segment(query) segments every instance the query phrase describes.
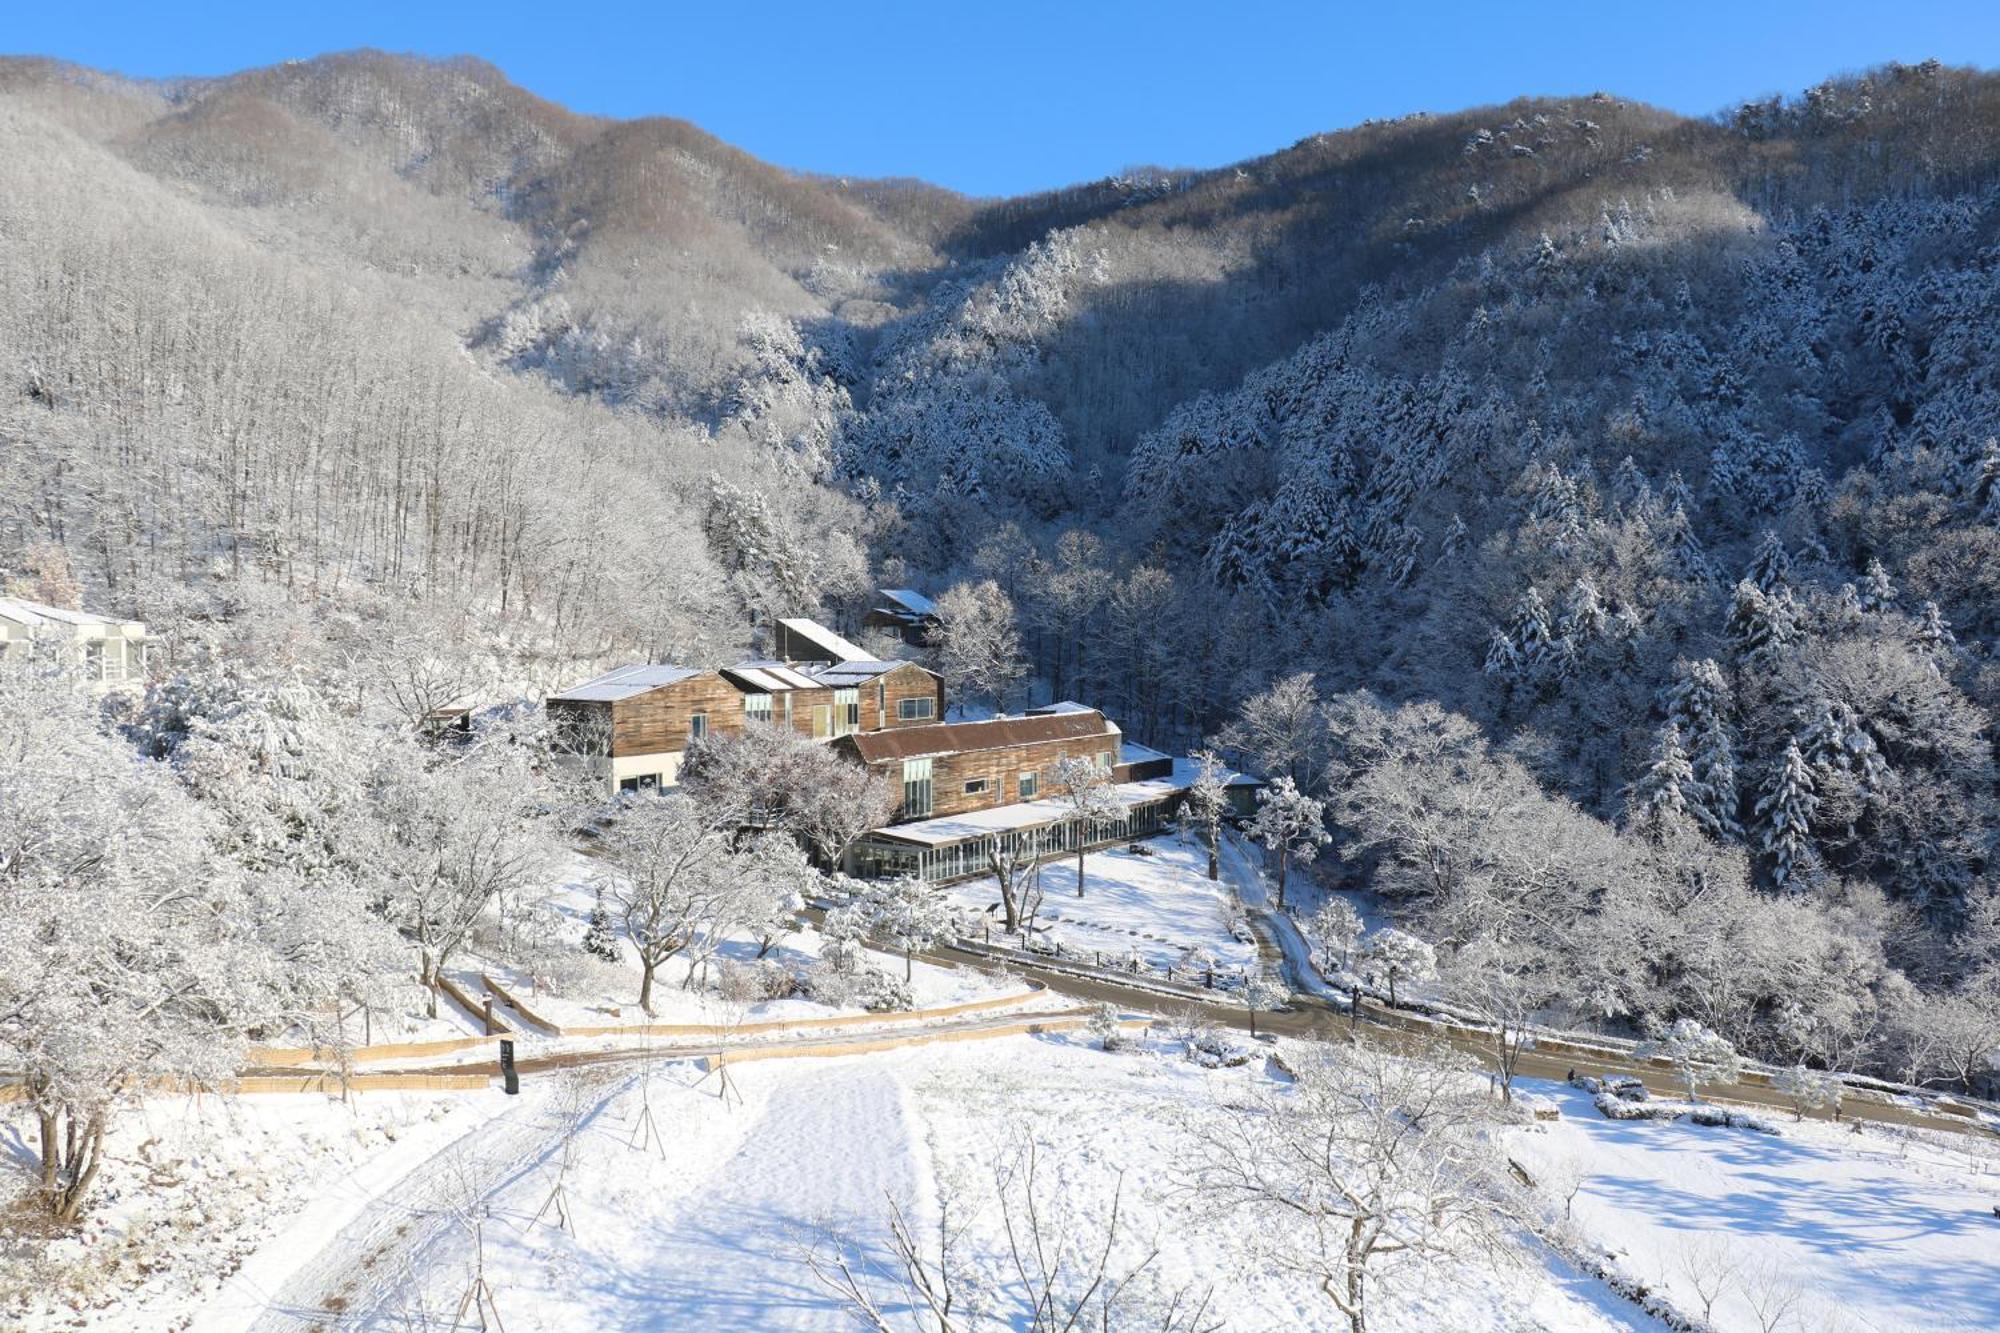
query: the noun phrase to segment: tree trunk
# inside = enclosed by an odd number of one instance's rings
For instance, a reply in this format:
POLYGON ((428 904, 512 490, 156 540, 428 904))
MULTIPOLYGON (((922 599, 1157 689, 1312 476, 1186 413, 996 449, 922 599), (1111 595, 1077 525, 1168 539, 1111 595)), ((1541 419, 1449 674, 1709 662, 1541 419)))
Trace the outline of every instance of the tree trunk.
POLYGON ((1081 898, 1085 897, 1084 886, 1085 866, 1084 833, 1079 829, 1079 848, 1077 854, 1077 878, 1076 897, 1081 898))
POLYGON ((913 946, 906 945, 905 953, 906 969, 906 983, 913 980, 913 946))
POLYGON ((1208 853, 1207 878, 1212 881, 1219 880, 1219 839, 1212 829, 1208 841, 1208 853))
POLYGON ((1366 1319, 1365 1254, 1354 1253, 1359 1244, 1364 1221, 1358 1218, 1353 1221, 1347 1267, 1347 1305, 1350 1322, 1350 1333, 1366 1333, 1366 1319))
POLYGON ((653 1013, 652 1004, 652 995, 655 977, 656 964, 647 957, 642 957, 642 983, 638 1001, 639 1005, 650 1017, 653 1013))
POLYGON ((1279 911, 1284 911, 1286 906, 1286 894, 1288 863, 1288 856, 1287 849, 1281 845, 1279 852, 1279 866, 1277 904, 1279 911))

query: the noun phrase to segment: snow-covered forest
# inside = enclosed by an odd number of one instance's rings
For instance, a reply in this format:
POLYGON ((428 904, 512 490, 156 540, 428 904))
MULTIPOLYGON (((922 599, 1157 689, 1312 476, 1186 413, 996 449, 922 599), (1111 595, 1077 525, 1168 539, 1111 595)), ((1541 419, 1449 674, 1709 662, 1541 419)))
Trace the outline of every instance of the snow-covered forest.
MULTIPOLYGON (((1929 64, 1888 66, 1699 120, 1600 94, 1363 124, 1217 171, 1140 171, 1035 197, 976 201, 922 183, 814 178, 767 165, 678 120, 594 120, 534 98, 487 65, 361 52, 205 80, 146 83, 34 59, 0 59, 0 595, 144 619, 158 644, 146 687, 101 705, 34 654, 0 661, 0 1055, 41 1117, 28 1147, 58 1218, 85 1213, 116 1114, 153 1079, 214 1084, 272 1034, 338 1044, 328 1014, 422 1014, 458 951, 588 991, 592 967, 551 900, 589 803, 554 776, 540 696, 625 661, 714 666, 766 650, 775 618, 813 615, 885 655, 922 653, 963 707, 1085 700, 1160 750, 1214 752, 1279 784, 1257 827, 1311 949, 1346 966, 1362 928, 1339 891, 1378 907, 1377 952, 1476 1016, 1661 1041, 1684 1022, 1772 1066, 1990 1094, 2000 1042, 2000 497, 1999 76, 1929 64), (877 587, 934 595, 942 624, 921 650, 859 627, 877 587), (471 739, 441 748, 418 735, 433 707, 474 704, 471 739)), ((605 838, 627 868, 695 854, 716 897, 625 883, 590 921, 635 945, 652 1012, 651 940, 679 985, 730 936, 776 938, 810 870, 800 849, 718 833, 781 761, 754 754, 605 838)), ((909 953, 947 924, 886 925, 889 903, 801 966, 842 1005, 871 987, 911 1006, 909 953), (885 966, 847 967, 872 929, 885 966)), ((859 831, 794 828, 822 863, 859 831)))

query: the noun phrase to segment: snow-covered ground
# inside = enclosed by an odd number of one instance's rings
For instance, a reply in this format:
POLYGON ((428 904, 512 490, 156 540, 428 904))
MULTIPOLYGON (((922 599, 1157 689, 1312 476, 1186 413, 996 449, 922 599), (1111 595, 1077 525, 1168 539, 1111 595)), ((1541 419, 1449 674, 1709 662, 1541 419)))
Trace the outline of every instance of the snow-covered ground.
MULTIPOLYGON (((1164 973, 1170 966, 1186 977, 1190 950, 1204 950, 1213 955, 1217 972, 1233 974, 1255 963, 1258 951, 1241 922, 1243 915, 1227 880, 1206 879, 1206 852, 1193 838, 1184 843, 1170 833, 1144 841, 1154 856, 1134 855, 1122 845, 1085 855, 1084 896, 1077 898, 1075 857, 1059 857, 1039 867, 1043 903, 1036 920, 1035 939, 1045 946, 1060 942, 1065 956, 1122 967, 1135 953, 1149 972, 1164 973)), ((998 882, 987 877, 961 882, 944 890, 958 906, 981 913, 1000 901, 998 882)), ((995 945, 1003 942, 996 911, 992 938, 995 945)))
MULTIPOLYGON (((319 1095, 154 1097, 114 1119, 107 1146, 109 1162, 78 1231, 46 1245, 35 1239, 0 1241, 0 1327, 171 1329, 212 1304, 223 1281, 243 1268, 268 1275, 283 1268, 288 1253, 306 1256, 346 1211, 392 1187, 404 1174, 503 1110, 500 1098, 478 1093, 374 1093, 342 1101, 319 1095)), ((20 1108, 8 1108, 0 1123, 8 1153, 25 1168, 28 1118, 20 1108)))
MULTIPOLYGON (((679 956, 667 961, 656 976, 650 1014, 637 1005, 642 976, 636 951, 613 920, 616 960, 599 958, 576 948, 564 949, 558 974, 539 978, 525 968, 470 948, 456 956, 445 972, 475 1002, 483 995, 482 975, 490 977, 533 1014, 564 1029, 641 1026, 655 1023, 723 1026, 868 1014, 860 1003, 826 1004, 799 994, 772 999, 732 1002, 720 995, 718 983, 727 967, 758 967, 761 942, 743 934, 725 939, 705 966, 679 956)), ((910 969, 910 992, 917 1008, 937 1008, 1024 991, 1024 983, 970 969, 933 966, 919 962, 910 969)), ((565 869, 541 904, 569 946, 582 945, 595 899, 594 886, 606 867, 579 856, 565 869)), ((822 938, 807 924, 772 944, 760 962, 800 978, 817 962, 822 938)), ((869 949, 868 960, 900 980, 906 969, 900 954, 869 949)), ((543 1034, 502 1005, 498 1016, 532 1041, 543 1034)), ((464 1035, 462 1028, 435 1035, 464 1035)))
MULTIPOLYGON (((1118 1260, 1130 1265, 1158 1247, 1145 1279, 1156 1292, 1208 1291, 1212 1309, 1233 1331, 1325 1327, 1337 1322, 1311 1283, 1256 1261, 1254 1234, 1197 1213, 1178 1193, 1181 1117, 1221 1114, 1220 1102, 1270 1075, 1259 1062, 1238 1071, 1204 1071, 1159 1048, 1107 1055, 1077 1036, 920 1048, 861 1058, 748 1063, 732 1068, 733 1099, 690 1065, 660 1065, 643 1097, 635 1073, 587 1094, 569 1169, 563 1172, 558 1092, 544 1078, 513 1114, 465 1147, 469 1159, 424 1172, 392 1202, 323 1239, 324 1249, 289 1266, 325 1287, 316 1297, 306 1281, 219 1303, 198 1330, 293 1329, 310 1326, 312 1306, 330 1298, 357 1327, 438 1322, 452 1314, 482 1264, 502 1320, 515 1332, 620 1328, 840 1329, 853 1326, 839 1299, 817 1281, 801 1256, 817 1237, 836 1236, 887 1305, 899 1304, 885 1232, 892 1199, 928 1238, 946 1198, 968 1226, 962 1248, 988 1290, 1003 1293, 1007 1251, 1002 1215, 990 1196, 993 1168, 1019 1133, 1035 1140, 1051 1220, 1102 1219, 1117 1193, 1123 1218, 1118 1260), (451 1197, 466 1179, 491 1184, 478 1229, 451 1197), (667 1131, 661 1146, 639 1145, 645 1106, 667 1131), (557 1226, 549 1204, 559 1177, 571 1227, 557 1226), (541 1124, 539 1151, 506 1129, 541 1124)), ((1378 1328, 1653 1328, 1601 1285, 1529 1246, 1525 1264, 1465 1270, 1457 1281, 1417 1284, 1387 1297, 1378 1328)))
MULTIPOLYGON (((119 1162, 88 1228, 98 1260, 84 1267, 11 1263, 9 1276, 83 1312, 29 1316, 25 1328, 296 1330, 321 1326, 414 1327, 443 1325, 480 1270, 513 1333, 614 1328, 845 1329, 849 1316, 802 1259, 806 1246, 844 1244, 867 1283, 892 1306, 900 1299, 885 1236, 891 1199, 927 1238, 948 1203, 971 1269, 1004 1302, 1007 1244, 992 1175, 1015 1143, 1034 1142, 1052 1224, 1102 1218, 1119 1196, 1122 1264, 1158 1249, 1145 1277, 1156 1292, 1203 1291, 1232 1331, 1331 1327, 1341 1322, 1310 1283, 1259 1258, 1257 1229, 1205 1215, 1181 1191, 1185 1129, 1276 1077, 1260 1060, 1236 1070, 1200 1070, 1161 1040, 1107 1055, 1079 1033, 916 1047, 864 1056, 733 1063, 730 1094, 696 1062, 625 1064, 529 1077, 522 1094, 360 1094, 348 1105, 322 1098, 156 1099, 117 1128, 119 1162), (559 1179, 569 1226, 557 1225, 551 1200, 559 1179)), ((1721 1330, 1762 1328, 1756 1306, 1796 1295, 1787 1330, 2000 1328, 2000 1255, 1991 1208, 2000 1194, 2000 1160, 1989 1145, 1784 1121, 1781 1134, 1603 1120, 1579 1092, 1532 1083, 1564 1111, 1561 1122, 1509 1132, 1508 1152, 1540 1179, 1577 1168, 1576 1231, 1614 1253, 1614 1267, 1699 1314, 1703 1264, 1733 1267, 1713 1310, 1721 1330)), ((1658 1329, 1639 1309, 1523 1236, 1511 1260, 1468 1259, 1455 1271, 1381 1290, 1375 1329, 1658 1329)), ((52 1257, 75 1260, 80 1239, 52 1257)))
POLYGON ((1717 1292, 1713 1320, 1722 1329, 1762 1329, 1764 1315, 1789 1302, 1790 1315, 1774 1327, 1801 1330, 1963 1330, 2000 1328, 2000 1142, 1780 1120, 1780 1135, 1658 1122, 1609 1120, 1596 1113, 1586 1093, 1559 1085, 1533 1084, 1562 1107, 1562 1121, 1517 1135, 1510 1151, 1532 1172, 1581 1171, 1573 1218, 1582 1232, 1617 1255, 1622 1270, 1665 1292, 1681 1311, 1701 1314, 1703 1288, 1717 1292))

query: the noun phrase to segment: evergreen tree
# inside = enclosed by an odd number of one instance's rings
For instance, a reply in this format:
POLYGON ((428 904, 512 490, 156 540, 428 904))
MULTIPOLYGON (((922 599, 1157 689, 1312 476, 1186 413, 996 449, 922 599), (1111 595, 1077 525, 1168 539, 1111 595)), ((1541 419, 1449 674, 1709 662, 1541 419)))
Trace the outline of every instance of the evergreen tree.
POLYGON ((1670 721, 1661 727, 1649 765, 1627 793, 1627 825, 1651 836, 1658 836, 1677 826, 1697 822, 1696 810, 1712 801, 1712 794, 1702 787, 1684 747, 1681 732, 1676 724, 1670 721))
POLYGON ((1733 598, 1725 633, 1741 664, 1765 671, 1776 665, 1782 648, 1798 635, 1798 608, 1787 590, 1781 587, 1776 594, 1768 595, 1748 578, 1738 584, 1733 598))
POLYGON ((1956 637, 1934 601, 1926 600, 1920 608, 1917 626, 1912 637, 1912 646, 1931 657, 1934 667, 1951 656, 1957 648, 1956 637))
POLYGON ((1584 575, 1575 581, 1567 598, 1557 629, 1558 638, 1567 640, 1581 647, 1604 637, 1609 628, 1610 618, 1595 583, 1584 575))
POLYGON ((1765 595, 1773 595, 1790 585, 1791 563, 1782 541, 1775 530, 1765 529, 1743 578, 1765 595))
POLYGON ((1796 742, 1791 742, 1772 772, 1754 809, 1759 823, 1761 851, 1772 860, 1772 879, 1781 888, 1804 889, 1814 864, 1810 828, 1818 803, 1812 772, 1796 742))
POLYGON ((1879 558, 1871 557, 1857 591, 1859 604, 1864 611, 1877 613, 1893 609, 1896 597, 1896 591, 1885 568, 1879 558))
POLYGON ((602 886, 595 888, 593 906, 588 917, 587 927, 582 942, 583 951, 608 961, 617 962, 619 957, 616 939, 603 900, 602 886))
POLYGON ((1715 578, 1714 567, 1693 528, 1692 522, 1683 508, 1677 504, 1669 518, 1668 548, 1674 568, 1689 582, 1708 583, 1715 578))
POLYGON ((1717 838, 1740 838, 1736 746, 1729 719, 1731 705, 1728 687, 1721 667, 1711 659, 1677 663, 1677 680, 1662 693, 1661 704, 1670 725, 1686 740, 1696 785, 1686 793, 1690 812, 1702 829, 1717 838))

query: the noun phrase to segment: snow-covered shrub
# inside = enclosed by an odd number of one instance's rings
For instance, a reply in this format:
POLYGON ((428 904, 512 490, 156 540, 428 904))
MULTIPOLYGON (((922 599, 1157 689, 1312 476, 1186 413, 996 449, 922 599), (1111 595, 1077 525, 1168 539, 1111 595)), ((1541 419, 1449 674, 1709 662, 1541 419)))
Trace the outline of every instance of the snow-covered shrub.
POLYGON ((1107 1002, 1095 1006, 1085 1026, 1089 1034, 1107 1052, 1114 1051, 1127 1044, 1119 1025, 1119 1012, 1115 1006, 1107 1002))
POLYGON ((823 959, 809 968, 799 980, 800 990, 808 998, 816 1003, 834 1007, 845 1007, 853 1002, 860 988, 861 978, 858 971, 845 968, 834 962, 823 959))
POLYGON ((1592 1099, 1596 1109, 1608 1119, 1623 1121, 1653 1120, 1672 1121, 1683 1115, 1686 1108, 1669 1103, 1628 1101, 1611 1092, 1600 1092, 1592 1099))
POLYGON ((1219 1025, 1189 1013, 1176 1022, 1173 1035, 1182 1043, 1186 1059, 1205 1068, 1237 1067, 1246 1064, 1251 1058, 1248 1050, 1230 1037, 1219 1025))
POLYGON ((864 969, 860 976, 858 998, 863 1007, 872 1012, 909 1010, 915 1007, 914 992, 909 983, 884 970, 870 966, 864 969))
POLYGON ((797 981, 789 971, 774 960, 766 958, 747 962, 725 960, 718 968, 718 992, 724 1000, 734 1003, 751 1004, 789 997, 798 987, 797 981))

